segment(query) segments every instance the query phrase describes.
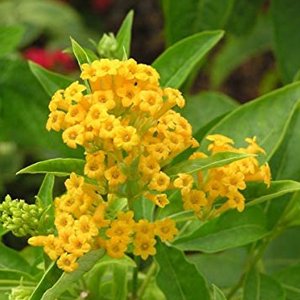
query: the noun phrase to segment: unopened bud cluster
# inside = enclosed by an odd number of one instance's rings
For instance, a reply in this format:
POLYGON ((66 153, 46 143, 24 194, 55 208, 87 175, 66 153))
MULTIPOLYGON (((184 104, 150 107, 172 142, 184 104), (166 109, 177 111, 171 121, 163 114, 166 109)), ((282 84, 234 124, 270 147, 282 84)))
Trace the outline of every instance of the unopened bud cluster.
POLYGON ((0 221, 3 225, 4 228, 10 230, 16 236, 36 235, 38 231, 39 224, 39 220, 43 211, 44 210, 35 204, 28 204, 23 200, 12 200, 8 194, 0 205, 0 221))

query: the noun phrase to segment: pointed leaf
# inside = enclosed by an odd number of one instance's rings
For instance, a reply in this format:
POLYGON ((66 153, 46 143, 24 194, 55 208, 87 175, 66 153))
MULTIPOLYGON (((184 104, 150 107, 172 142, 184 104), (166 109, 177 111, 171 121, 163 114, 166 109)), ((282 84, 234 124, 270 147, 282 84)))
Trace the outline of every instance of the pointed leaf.
POLYGON ((169 167, 164 170, 169 176, 175 176, 179 173, 193 173, 202 170, 219 167, 226 165, 230 163, 253 155, 241 153, 219 152, 215 154, 206 158, 195 159, 181 162, 173 166, 169 167))
POLYGON ((85 63, 90 63, 95 60, 95 57, 90 54, 90 52, 85 49, 77 42, 72 38, 71 37, 72 48, 74 55, 76 58, 79 66, 80 66, 85 63))
POLYGON ((246 199, 248 207, 262 203, 266 201, 271 200, 286 194, 295 192, 300 190, 300 183, 295 181, 289 180, 284 180, 280 181, 275 181, 271 182, 271 186, 269 188, 263 183, 247 183, 247 189, 243 193, 246 199))
MULTIPOLYGON (((294 83, 274 91, 246 104, 239 107, 230 113, 225 117, 210 130, 208 134, 223 134, 228 136, 234 140, 238 146, 245 146, 244 139, 247 137, 251 137, 256 136, 259 145, 264 148, 267 154, 266 160, 270 159, 282 141, 297 105, 300 98, 300 82, 294 83), (236 127, 232 125, 236 123, 236 127)), ((202 146, 206 149, 207 142, 203 141, 202 146)))
POLYGON ((57 90, 66 88, 68 86, 75 80, 72 79, 57 73, 48 70, 33 62, 29 61, 28 63, 31 71, 38 80, 43 87, 47 94, 51 97, 57 90))
MULTIPOLYGON (((92 269, 92 268, 96 263, 98 261, 102 258, 105 252, 102 248, 98 250, 94 250, 86 254, 78 260, 79 267, 75 271, 68 273, 63 273, 53 286, 47 290, 39 300, 51 300, 55 299, 61 295, 65 291, 69 288, 71 284, 75 283, 87 272, 92 269)), ((34 298, 29 300, 35 300, 34 298)))
POLYGON ((118 32, 116 37, 118 44, 115 54, 118 59, 122 59, 125 50, 127 57, 130 57, 131 33, 133 20, 134 13, 132 9, 127 15, 122 24, 118 32))
POLYGON ((193 35, 182 40, 173 45, 158 57, 153 63, 153 67, 159 72, 161 85, 167 87, 179 88, 183 83, 193 69, 209 50, 212 49, 223 36, 223 31, 207 31, 209 32, 204 32, 193 35))
POLYGON ((45 292, 46 291, 53 286, 62 275, 63 271, 61 270, 57 267, 55 262, 53 262, 46 271, 34 290, 29 299, 30 300, 41 300, 45 292))
POLYGON ((290 124, 283 142, 278 150, 271 159, 270 164, 272 172, 272 177, 275 179, 291 179, 295 180, 300 181, 300 163, 299 154, 296 149, 300 149, 300 102, 293 116, 292 120, 290 124))
POLYGON ((157 283, 158 285, 164 293, 167 299, 178 300, 206 300, 210 299, 209 292, 205 281, 201 274, 197 270, 195 266, 186 260, 183 253, 175 248, 169 247, 161 243, 156 246, 157 252, 155 259, 160 268, 157 277, 157 283))
POLYGON ((212 253, 225 250, 226 249, 242 246, 262 238, 267 234, 265 217, 260 207, 252 207, 241 213, 236 211, 229 211, 220 216, 220 217, 207 222, 193 232, 188 236, 180 237, 173 242, 173 245, 178 248, 185 251, 202 251, 208 253, 212 253))
POLYGON ((43 181, 38 193, 37 198, 39 199, 40 203, 43 208, 47 208, 50 205, 52 205, 53 198, 53 194, 54 180, 55 180, 54 175, 50 174, 46 174, 43 181))
POLYGON ((200 93, 196 95, 189 96, 185 96, 186 101, 186 105, 182 109, 178 110, 183 117, 187 119, 192 126, 194 136, 199 129, 203 127, 216 118, 232 110, 238 106, 238 102, 234 100, 226 95, 219 92, 210 91, 206 91, 200 93))
POLYGON ((52 174, 56 176, 69 176, 70 173, 74 172, 79 175, 84 175, 83 171, 85 163, 85 161, 81 159, 61 158, 57 158, 55 159, 51 159, 39 162, 36 163, 24 168, 20 170, 17 174, 39 174, 37 173, 43 174, 47 173, 52 174))

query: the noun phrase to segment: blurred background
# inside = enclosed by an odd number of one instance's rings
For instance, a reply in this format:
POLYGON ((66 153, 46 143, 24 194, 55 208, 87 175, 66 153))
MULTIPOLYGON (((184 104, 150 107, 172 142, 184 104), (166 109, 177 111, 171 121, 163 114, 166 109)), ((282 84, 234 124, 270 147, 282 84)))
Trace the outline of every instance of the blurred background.
MULTIPOLYGON (((300 42, 296 32, 300 27, 299 2, 291 0, 215 1, 203 0, 201 7, 196 4, 200 1, 160 0, 124 1, 118 0, 0 0, 0 68, 0 199, 9 194, 14 198, 25 198, 29 202, 33 202, 42 178, 38 176, 23 175, 15 176, 18 170, 37 161, 54 157, 79 157, 83 152, 70 150, 63 145, 59 134, 52 132, 48 133, 45 128, 48 112, 49 97, 29 69, 27 60, 33 61, 47 69, 75 79, 78 74, 77 64, 70 52, 70 36, 83 46, 93 51, 104 33, 116 33, 129 10, 134 10, 131 56, 139 62, 150 64, 168 47, 185 37, 203 30, 225 29, 226 34, 221 42, 197 67, 182 87, 185 96, 200 99, 200 103, 207 101, 215 101, 215 110, 202 116, 204 124, 233 109, 238 105, 264 94, 296 78, 300 63, 295 46, 300 42), (282 26, 286 20, 292 20, 289 28, 282 26), (283 63, 283 55, 289 56, 289 64, 283 63)), ((8 244, 10 237, 6 235, 5 239, 8 244)))

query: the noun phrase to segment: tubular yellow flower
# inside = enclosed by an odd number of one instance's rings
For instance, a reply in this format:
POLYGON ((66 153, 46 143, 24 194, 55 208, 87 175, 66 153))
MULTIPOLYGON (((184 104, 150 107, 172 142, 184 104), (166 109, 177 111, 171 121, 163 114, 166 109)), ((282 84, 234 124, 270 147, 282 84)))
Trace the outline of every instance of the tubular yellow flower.
POLYGON ((152 256, 156 254, 156 250, 154 246, 156 244, 156 240, 146 235, 139 235, 139 236, 135 238, 133 243, 134 247, 133 253, 135 254, 133 255, 141 256, 143 260, 145 260, 150 256, 152 256))
POLYGON ((105 171, 104 174, 105 178, 108 180, 109 184, 109 185, 114 187, 125 182, 127 177, 123 174, 118 166, 113 166, 105 171))
POLYGON ((139 141, 139 138, 134 127, 130 126, 123 127, 121 126, 117 128, 115 137, 114 138, 114 143, 117 148, 122 148, 126 151, 130 151, 133 147, 138 145, 139 141))
POLYGON ((155 234, 159 236, 162 241, 171 241, 175 236, 178 232, 175 222, 171 219, 167 218, 168 219, 160 220, 155 222, 155 234))
POLYGON ((161 192, 166 190, 169 186, 170 182, 170 178, 165 173, 161 172, 154 174, 150 183, 148 186, 151 189, 161 192))
POLYGON ((106 241, 105 245, 106 249, 108 255, 114 258, 119 258, 123 257, 127 248, 127 243, 123 242, 117 237, 112 237, 110 240, 106 241))
POLYGON ((77 258, 77 256, 73 254, 63 253, 57 261, 57 263, 58 267, 66 272, 71 272, 75 270, 78 266, 78 263, 76 262, 77 258))

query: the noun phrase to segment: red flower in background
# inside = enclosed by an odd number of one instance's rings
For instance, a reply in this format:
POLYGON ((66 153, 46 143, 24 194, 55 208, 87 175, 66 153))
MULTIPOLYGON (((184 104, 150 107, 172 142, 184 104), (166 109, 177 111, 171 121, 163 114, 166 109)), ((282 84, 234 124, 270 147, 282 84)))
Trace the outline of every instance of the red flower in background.
POLYGON ((92 8, 96 11, 100 12, 104 12, 108 10, 111 5, 113 1, 114 0, 92 0, 91 3, 92 8))
POLYGON ((23 52, 23 56, 27 59, 32 61, 48 69, 52 69, 54 65, 54 61, 53 57, 49 52, 42 48, 32 47, 27 49, 23 52))
POLYGON ((23 56, 27 59, 32 61, 48 69, 53 70, 69 72, 73 71, 76 67, 76 65, 72 56, 59 50, 51 51, 46 50, 43 48, 34 47, 30 47, 23 52, 23 56))

